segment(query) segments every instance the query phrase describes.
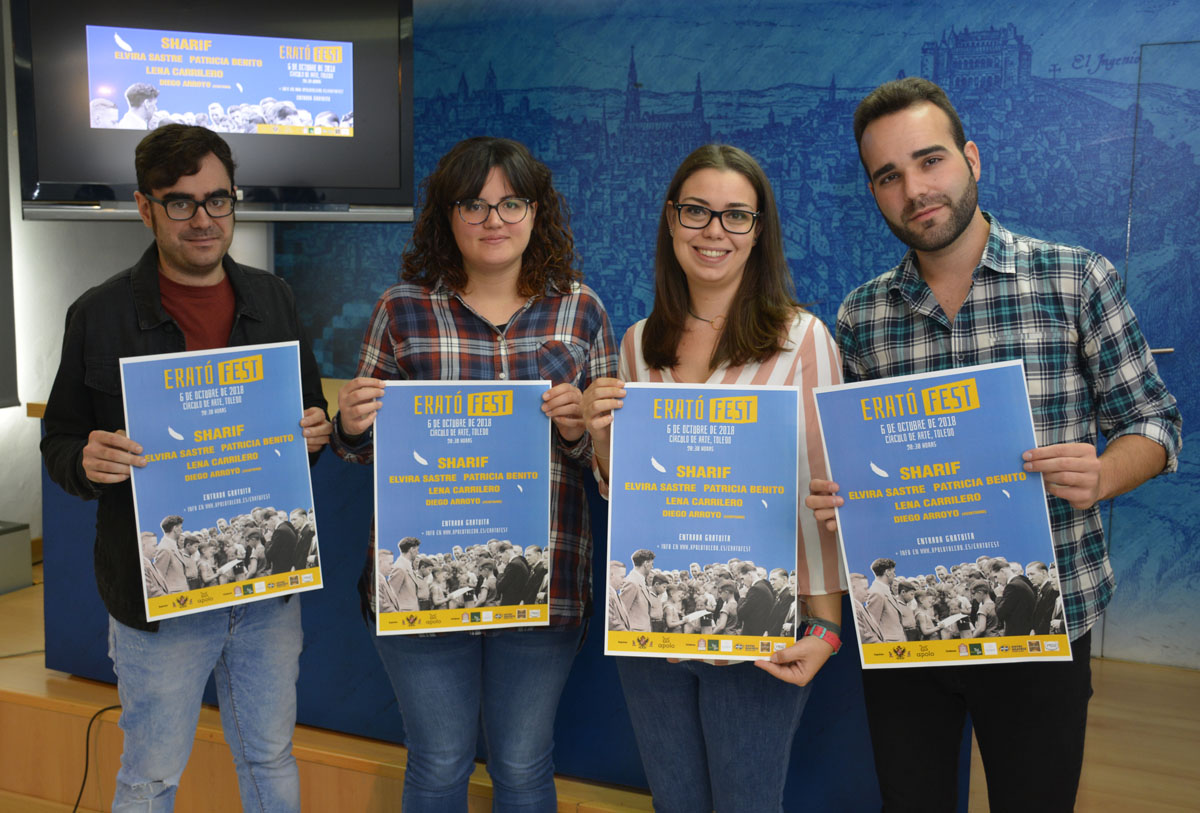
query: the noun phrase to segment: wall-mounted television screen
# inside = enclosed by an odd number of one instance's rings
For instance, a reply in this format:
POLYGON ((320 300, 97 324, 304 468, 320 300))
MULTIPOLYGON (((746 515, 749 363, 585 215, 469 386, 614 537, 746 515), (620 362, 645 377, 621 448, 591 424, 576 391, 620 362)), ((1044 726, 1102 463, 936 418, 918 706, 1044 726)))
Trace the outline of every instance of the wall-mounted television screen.
POLYGON ((380 211, 393 211, 397 219, 412 206, 412 0, 361 0, 331 5, 327 0, 215 1, 185 5, 139 0, 12 0, 21 184, 26 213, 46 207, 65 212, 132 207, 134 147, 149 130, 173 122, 206 126, 222 134, 234 152, 244 212, 267 213, 259 219, 295 219, 297 215, 375 219, 380 211))

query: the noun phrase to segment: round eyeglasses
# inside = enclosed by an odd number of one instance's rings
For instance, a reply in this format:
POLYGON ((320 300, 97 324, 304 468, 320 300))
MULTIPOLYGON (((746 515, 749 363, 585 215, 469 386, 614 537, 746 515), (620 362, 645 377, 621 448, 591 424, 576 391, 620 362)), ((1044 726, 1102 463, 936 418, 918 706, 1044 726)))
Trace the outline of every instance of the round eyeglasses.
POLYGON ((511 225, 523 221, 529 212, 531 202, 528 198, 509 197, 496 204, 489 204, 485 201, 477 198, 458 201, 454 204, 461 220, 470 225, 478 225, 484 223, 490 216, 491 210, 495 210, 500 220, 511 225))
POLYGON ((743 209, 729 209, 718 211, 697 204, 671 203, 677 213, 679 224, 686 228, 699 230, 707 227, 714 217, 718 217, 722 226, 727 232, 734 234, 743 234, 751 231, 760 212, 743 209))
POLYGON ((177 221, 186 221, 192 219, 199 207, 203 206, 209 217, 214 218, 222 218, 233 214, 236 202, 232 196, 223 194, 210 196, 202 201, 197 201, 190 198, 173 198, 165 200, 145 195, 146 199, 163 206, 168 218, 177 221))

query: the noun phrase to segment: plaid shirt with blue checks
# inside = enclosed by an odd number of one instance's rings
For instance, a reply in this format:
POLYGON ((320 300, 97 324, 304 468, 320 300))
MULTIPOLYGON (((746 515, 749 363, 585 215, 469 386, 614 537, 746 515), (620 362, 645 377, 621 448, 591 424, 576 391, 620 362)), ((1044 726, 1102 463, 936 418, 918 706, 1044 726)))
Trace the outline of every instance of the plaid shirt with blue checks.
MULTIPOLYGON (((951 322, 918 271, 911 249, 896 267, 852 291, 839 308, 836 333, 846 381, 863 381, 1023 358, 1038 446, 1073 442, 1096 443, 1098 430, 1110 441, 1129 433, 1144 436, 1162 445, 1168 457, 1164 472, 1175 471, 1181 442, 1181 417, 1175 400, 1162 381, 1115 270, 1105 258, 1091 251, 1012 234, 988 214, 990 236, 964 304, 951 322)), ((1109 603, 1115 586, 1098 505, 1080 512, 1058 497, 1047 496, 1067 623, 1073 640, 1091 628, 1109 603)))

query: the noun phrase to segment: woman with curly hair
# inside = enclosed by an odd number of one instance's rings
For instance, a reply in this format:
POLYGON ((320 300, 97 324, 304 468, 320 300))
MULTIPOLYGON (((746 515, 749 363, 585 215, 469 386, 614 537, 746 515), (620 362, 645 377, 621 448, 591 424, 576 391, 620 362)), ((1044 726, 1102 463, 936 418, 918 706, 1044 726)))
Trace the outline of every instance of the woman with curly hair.
POLYGON ((548 540, 526 540, 547 549, 550 561, 549 626, 427 636, 382 636, 374 640, 397 697, 409 751, 402 806, 406 813, 464 811, 481 718, 494 790, 493 810, 556 810, 552 755, 554 719, 561 691, 581 639, 583 617, 591 601, 591 540, 583 477, 590 477, 591 453, 580 410, 581 392, 595 379, 616 373, 615 345, 607 316, 597 295, 579 281, 565 201, 551 183, 551 171, 518 142, 481 136, 458 143, 423 183, 423 206, 403 258, 402 281, 386 290, 377 303, 364 339, 356 377, 340 391, 333 447, 342 458, 368 464, 373 456, 372 428, 377 410, 387 407, 383 379, 448 380, 551 380, 540 409, 552 420, 551 525, 548 540), (512 688, 520 686, 522 701, 514 704, 512 688))

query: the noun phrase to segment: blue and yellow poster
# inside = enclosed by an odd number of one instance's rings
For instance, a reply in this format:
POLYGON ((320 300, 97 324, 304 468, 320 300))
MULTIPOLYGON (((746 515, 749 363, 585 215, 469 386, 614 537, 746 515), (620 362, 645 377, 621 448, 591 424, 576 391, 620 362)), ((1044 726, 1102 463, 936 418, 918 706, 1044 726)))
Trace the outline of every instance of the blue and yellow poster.
POLYGON ((299 425, 303 412, 298 345, 297 341, 120 359, 127 434, 142 446, 147 466, 132 469, 132 487, 139 545, 148 622, 322 586, 307 447, 299 425))
POLYGON ((624 403, 613 422, 610 481, 605 654, 739 660, 764 658, 793 642, 796 628, 794 575, 797 559, 798 396, 797 388, 627 383, 624 403))
POLYGON ((1041 476, 1023 471, 1022 453, 1037 446, 1022 362, 1001 363, 815 389, 830 474, 845 502, 836 515, 864 668, 987 663, 1001 661, 1070 659, 1070 646, 1064 622, 1047 505, 1041 476))
POLYGON ((87 60, 91 127, 146 130, 170 123, 204 126, 219 132, 283 135, 350 137, 354 136, 353 43, 346 42, 88 25, 87 30, 87 60))
POLYGON ((545 625, 549 624, 550 512, 550 420, 541 410, 542 396, 551 386, 548 381, 389 381, 374 427, 376 531, 375 601, 378 635, 545 625))

